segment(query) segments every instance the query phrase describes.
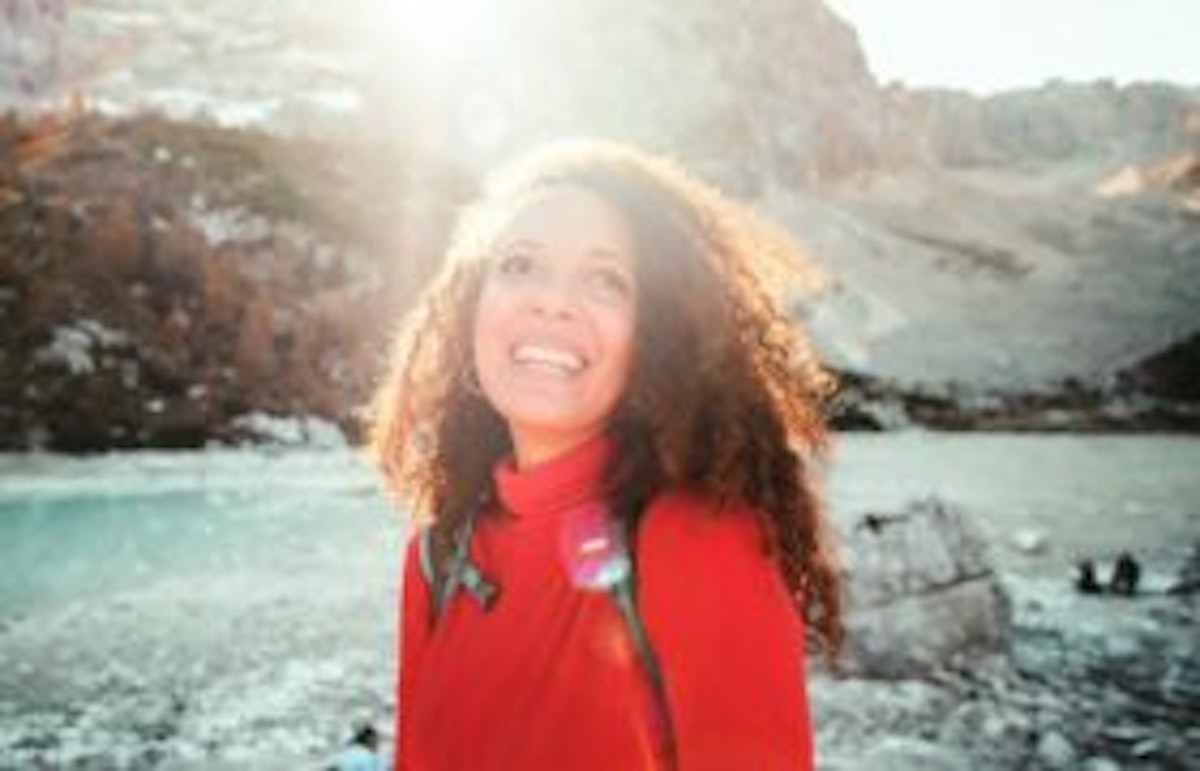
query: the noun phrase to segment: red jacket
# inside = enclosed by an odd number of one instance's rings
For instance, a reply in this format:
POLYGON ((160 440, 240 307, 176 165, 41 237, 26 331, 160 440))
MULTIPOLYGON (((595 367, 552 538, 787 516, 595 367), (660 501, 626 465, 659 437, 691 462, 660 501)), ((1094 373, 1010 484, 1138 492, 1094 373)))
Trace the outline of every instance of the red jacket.
MULTIPOLYGON (((501 586, 500 598, 487 612, 467 593, 458 591, 430 629, 429 596, 412 541, 408 547, 404 575, 396 766, 401 771, 465 771, 654 769, 657 764, 653 693, 614 601, 606 592, 580 588, 562 554, 563 526, 570 511, 594 502, 608 444, 597 439, 524 473, 502 463, 495 473, 496 490, 507 514, 478 518, 471 555, 484 574, 501 586)), ((773 562, 763 554, 757 523, 750 511, 717 509, 705 499, 680 491, 660 495, 645 513, 636 550, 638 607, 662 672, 680 771, 711 769, 812 769, 812 742, 804 684, 803 627, 773 562)))

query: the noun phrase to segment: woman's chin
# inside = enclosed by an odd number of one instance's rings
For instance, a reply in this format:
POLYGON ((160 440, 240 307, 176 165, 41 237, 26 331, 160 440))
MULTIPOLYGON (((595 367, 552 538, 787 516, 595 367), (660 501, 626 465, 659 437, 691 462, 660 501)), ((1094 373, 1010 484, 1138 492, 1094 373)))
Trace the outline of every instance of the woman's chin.
POLYGON ((548 421, 530 422, 517 422, 509 421, 509 429, 519 466, 527 467, 544 462, 571 450, 593 438, 603 431, 603 423, 580 424, 548 421))

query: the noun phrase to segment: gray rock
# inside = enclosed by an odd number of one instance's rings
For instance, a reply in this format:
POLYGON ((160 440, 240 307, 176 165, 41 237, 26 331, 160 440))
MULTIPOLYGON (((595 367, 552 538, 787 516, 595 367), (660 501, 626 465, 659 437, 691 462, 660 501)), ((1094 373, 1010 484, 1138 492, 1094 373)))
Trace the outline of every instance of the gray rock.
POLYGON ((1034 529, 1023 529, 1016 532, 1013 536, 1013 544, 1019 551, 1025 554, 1032 555, 1042 554, 1047 550, 1048 544, 1048 540, 1047 536, 1043 531, 1034 529))
POLYGON ((1019 707, 987 701, 969 701, 958 707, 944 720, 938 733, 938 743, 945 746, 964 748, 972 758, 972 763, 964 768, 1022 769, 1030 767, 1034 745, 1034 728, 1029 714, 1019 707))
POLYGON ((957 771, 970 766, 969 760, 962 755, 934 744, 914 739, 893 736, 886 738, 870 749, 862 758, 857 768, 865 769, 887 769, 891 771, 957 771))
POLYGON ((1077 755, 1074 747, 1061 733, 1052 730, 1042 735, 1038 743, 1036 752, 1038 757, 1047 767, 1055 769, 1064 768, 1073 768, 1077 761, 1077 755))
POLYGON ((1012 609, 988 558, 985 540, 964 510, 933 498, 914 503, 899 513, 866 513, 843 538, 842 551, 848 599, 845 620, 848 636, 845 661, 848 672, 869 677, 898 678, 923 676, 942 667, 1008 649, 1012 609))

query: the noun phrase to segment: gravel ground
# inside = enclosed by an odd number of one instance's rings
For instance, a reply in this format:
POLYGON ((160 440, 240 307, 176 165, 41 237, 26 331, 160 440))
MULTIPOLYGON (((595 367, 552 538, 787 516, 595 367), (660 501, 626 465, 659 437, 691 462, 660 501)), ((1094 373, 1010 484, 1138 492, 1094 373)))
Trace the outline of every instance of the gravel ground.
MULTIPOLYGON (((315 768, 332 757, 356 720, 370 720, 390 735, 396 552, 402 533, 363 465, 346 452, 135 453, 84 459, 25 456, 0 457, 0 695, 0 768, 315 768)), ((1102 575, 1118 549, 1129 545, 1146 565, 1145 584, 1152 591, 1168 586, 1198 535, 1195 473, 1200 441, 1161 438, 898 435, 842 438, 829 487, 836 518, 934 492, 960 502, 981 519, 1014 611, 1013 649, 1006 655, 952 666, 926 679, 888 682, 833 678, 812 661, 810 693, 822 771, 865 769, 1200 769, 1194 750, 1200 739, 1192 712, 1200 694, 1196 598, 1151 594, 1131 599, 1077 595, 1070 584, 1073 561, 1084 554, 1099 558, 1102 575)))

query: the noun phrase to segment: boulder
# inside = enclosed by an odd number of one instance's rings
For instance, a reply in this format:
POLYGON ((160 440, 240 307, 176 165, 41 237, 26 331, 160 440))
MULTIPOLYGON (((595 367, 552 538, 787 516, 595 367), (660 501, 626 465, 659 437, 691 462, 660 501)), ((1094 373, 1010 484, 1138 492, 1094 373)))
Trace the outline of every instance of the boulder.
POLYGON ((1047 767, 1052 769, 1069 768, 1075 767, 1078 762, 1076 750, 1069 740, 1060 732, 1052 730, 1042 735, 1037 744, 1036 753, 1039 760, 1047 767))
POLYGON ((847 601, 845 611, 847 642, 843 665, 851 674, 884 678, 922 677, 950 664, 957 665, 972 658, 1006 651, 1010 640, 1011 606, 990 562, 983 536, 964 510, 934 497, 912 503, 899 513, 866 513, 843 535, 842 550, 847 601))

